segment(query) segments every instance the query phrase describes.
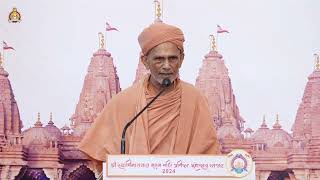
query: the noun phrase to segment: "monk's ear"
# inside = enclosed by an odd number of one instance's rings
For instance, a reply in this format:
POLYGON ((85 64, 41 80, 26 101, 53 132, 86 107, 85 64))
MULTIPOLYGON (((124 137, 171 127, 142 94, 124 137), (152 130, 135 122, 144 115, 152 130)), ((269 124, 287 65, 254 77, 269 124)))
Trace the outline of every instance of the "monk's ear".
POLYGON ((179 68, 180 68, 183 62, 184 58, 184 53, 181 53, 180 56, 180 61, 179 68))
POLYGON ((145 55, 141 55, 140 58, 141 61, 144 65, 147 70, 149 70, 149 65, 147 60, 147 56, 145 55))

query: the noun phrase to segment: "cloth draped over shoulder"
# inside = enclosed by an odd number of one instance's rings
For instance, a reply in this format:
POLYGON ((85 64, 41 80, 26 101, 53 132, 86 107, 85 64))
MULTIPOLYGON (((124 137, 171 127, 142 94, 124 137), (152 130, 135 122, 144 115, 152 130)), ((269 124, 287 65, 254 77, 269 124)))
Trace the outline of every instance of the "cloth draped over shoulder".
MULTIPOLYGON (((160 96, 154 103, 154 104, 143 113, 136 120, 128 130, 126 136, 126 153, 131 154, 219 154, 219 144, 217 140, 216 133, 211 117, 206 99, 198 90, 191 85, 181 80, 176 80, 173 90, 160 96)), ((126 123, 130 121, 153 97, 154 93, 148 89, 148 75, 144 79, 125 90, 121 92, 110 101, 104 108, 85 135, 78 148, 87 154, 92 158, 99 161, 105 161, 106 154, 120 154, 120 144, 122 131, 126 123)))

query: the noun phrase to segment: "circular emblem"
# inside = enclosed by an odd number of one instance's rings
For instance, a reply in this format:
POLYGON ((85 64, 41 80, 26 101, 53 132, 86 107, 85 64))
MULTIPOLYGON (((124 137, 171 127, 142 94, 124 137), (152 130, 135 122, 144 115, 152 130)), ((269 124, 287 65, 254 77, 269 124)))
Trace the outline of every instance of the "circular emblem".
POLYGON ((234 150, 228 154, 227 157, 227 169, 229 173, 233 176, 238 177, 243 177, 247 175, 251 172, 252 168, 252 158, 250 154, 243 150, 234 150))
POLYGON ((12 23, 17 23, 21 21, 21 15, 18 11, 17 8, 14 7, 12 11, 13 12, 10 12, 8 19, 9 22, 12 23))

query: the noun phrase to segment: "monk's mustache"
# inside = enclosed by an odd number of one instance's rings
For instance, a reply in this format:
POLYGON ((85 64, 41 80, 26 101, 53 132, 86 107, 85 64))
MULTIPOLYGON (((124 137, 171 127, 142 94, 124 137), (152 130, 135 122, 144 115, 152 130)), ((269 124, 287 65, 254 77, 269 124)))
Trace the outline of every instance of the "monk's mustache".
POLYGON ((174 75, 176 73, 170 72, 162 72, 164 73, 161 72, 158 74, 163 75, 174 75))

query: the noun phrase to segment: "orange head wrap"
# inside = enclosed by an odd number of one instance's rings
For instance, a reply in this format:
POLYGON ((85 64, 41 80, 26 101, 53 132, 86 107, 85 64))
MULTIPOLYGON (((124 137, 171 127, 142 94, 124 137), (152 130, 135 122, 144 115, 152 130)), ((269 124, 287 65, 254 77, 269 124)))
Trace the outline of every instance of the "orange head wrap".
POLYGON ((156 46, 162 43, 166 42, 170 42, 174 43, 183 53, 183 48, 184 36, 182 30, 174 26, 166 24, 161 22, 157 22, 152 24, 148 27, 143 30, 139 36, 138 39, 143 55, 147 55, 150 50, 156 46))

